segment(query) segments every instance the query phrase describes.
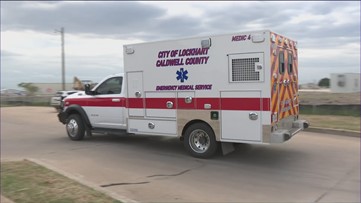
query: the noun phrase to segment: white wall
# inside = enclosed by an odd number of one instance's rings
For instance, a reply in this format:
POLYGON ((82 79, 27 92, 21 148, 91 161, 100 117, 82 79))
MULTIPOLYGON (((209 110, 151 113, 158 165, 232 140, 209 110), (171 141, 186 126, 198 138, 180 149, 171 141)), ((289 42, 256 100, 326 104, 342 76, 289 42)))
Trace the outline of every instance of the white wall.
POLYGON ((331 74, 330 84, 330 88, 332 93, 343 93, 360 92, 360 73, 335 73, 331 74))

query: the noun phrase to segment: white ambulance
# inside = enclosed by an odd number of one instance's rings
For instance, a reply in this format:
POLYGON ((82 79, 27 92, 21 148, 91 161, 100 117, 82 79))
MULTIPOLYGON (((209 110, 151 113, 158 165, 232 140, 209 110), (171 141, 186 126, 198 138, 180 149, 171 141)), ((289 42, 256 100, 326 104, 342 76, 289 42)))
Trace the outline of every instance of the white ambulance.
POLYGON ((298 75, 298 65, 297 42, 268 30, 175 40, 125 45, 123 50, 124 58, 124 74, 112 75, 106 78, 91 90, 87 87, 85 93, 72 95, 64 99, 64 110, 58 115, 60 121, 65 124, 68 136, 73 140, 82 140, 85 134, 89 135, 93 132, 118 132, 123 131, 132 135, 150 135, 177 137, 183 140, 186 149, 191 155, 201 158, 208 158, 215 154, 221 145, 224 154, 232 150, 232 143, 249 143, 256 144, 285 142, 301 130, 308 127, 307 121, 299 120, 298 75))

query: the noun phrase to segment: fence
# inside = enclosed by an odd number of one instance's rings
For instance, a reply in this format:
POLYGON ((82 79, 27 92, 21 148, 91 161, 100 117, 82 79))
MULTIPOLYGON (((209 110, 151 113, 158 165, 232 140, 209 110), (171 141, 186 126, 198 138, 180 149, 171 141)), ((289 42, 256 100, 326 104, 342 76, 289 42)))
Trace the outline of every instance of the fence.
POLYGON ((1 106, 50 106, 50 100, 52 96, 1 96, 1 106))
POLYGON ((347 105, 304 105, 300 104, 300 113, 303 114, 323 115, 338 115, 351 116, 360 117, 360 106, 359 104, 347 105))

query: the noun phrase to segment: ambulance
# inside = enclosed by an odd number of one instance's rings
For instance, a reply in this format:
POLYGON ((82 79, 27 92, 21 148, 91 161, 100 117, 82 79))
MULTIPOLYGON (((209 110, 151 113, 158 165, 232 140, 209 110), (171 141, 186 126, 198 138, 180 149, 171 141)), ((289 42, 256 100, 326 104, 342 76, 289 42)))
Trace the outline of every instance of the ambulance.
POLYGON ((307 121, 299 119, 298 66, 297 42, 286 37, 270 31, 266 30, 174 40, 124 45, 123 49, 124 61, 124 73, 108 76, 92 89, 87 86, 84 94, 73 94, 63 100, 63 111, 58 114, 60 122, 65 124, 67 134, 71 140, 82 140, 85 135, 90 135, 94 132, 124 132, 132 136, 139 135, 178 137, 183 142, 186 150, 193 156, 199 158, 210 158, 221 148, 224 154, 233 150, 233 143, 267 144, 274 143, 282 143, 288 140, 296 134, 309 126, 307 121))

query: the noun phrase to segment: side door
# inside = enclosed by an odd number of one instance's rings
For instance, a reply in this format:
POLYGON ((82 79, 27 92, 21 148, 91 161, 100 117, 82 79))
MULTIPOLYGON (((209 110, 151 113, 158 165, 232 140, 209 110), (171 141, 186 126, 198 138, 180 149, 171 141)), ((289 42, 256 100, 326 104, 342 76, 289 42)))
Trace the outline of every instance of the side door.
POLYGON ((221 116, 222 128, 221 130, 222 134, 221 138, 225 141, 244 141, 261 142, 261 122, 262 118, 261 111, 262 107, 261 102, 261 91, 228 91, 226 92, 221 92, 221 116))
POLYGON ((123 77, 119 76, 115 76, 106 80, 101 84, 94 90, 96 94, 88 100, 88 105, 86 111, 90 120, 94 128, 102 128, 121 129, 125 129, 125 118, 124 114, 126 101, 122 93, 122 87, 123 77))
POLYGON ((264 66, 264 55, 263 51, 258 53, 230 54, 228 55, 229 63, 228 61, 229 69, 229 85, 233 90, 220 91, 221 111, 221 140, 231 142, 261 142, 262 128, 262 92, 260 87, 264 82, 264 77, 265 73, 264 66))
POLYGON ((127 105, 128 109, 129 117, 143 117, 145 116, 145 112, 144 107, 145 106, 144 101, 144 97, 145 97, 143 89, 143 72, 139 71, 140 72, 128 72, 126 76, 127 76, 127 94, 128 92, 127 99, 127 105))

